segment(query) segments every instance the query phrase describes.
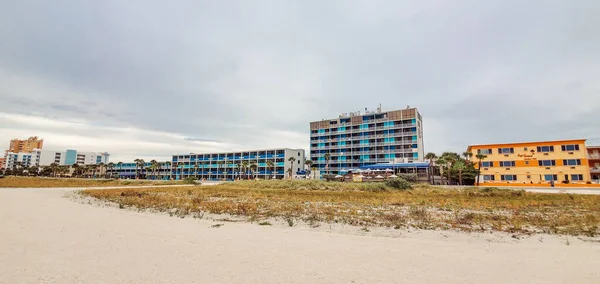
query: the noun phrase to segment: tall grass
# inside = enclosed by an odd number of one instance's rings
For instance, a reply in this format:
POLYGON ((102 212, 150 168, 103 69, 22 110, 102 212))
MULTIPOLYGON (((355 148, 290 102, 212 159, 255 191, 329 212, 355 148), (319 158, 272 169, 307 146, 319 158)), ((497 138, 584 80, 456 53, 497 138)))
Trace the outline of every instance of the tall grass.
POLYGON ((314 227, 323 222, 342 223, 360 226, 383 226, 395 228, 410 227, 425 229, 454 229, 466 231, 499 231, 519 233, 546 232, 544 233, 594 236, 600 234, 600 196, 532 193, 521 191, 494 189, 447 189, 421 185, 409 191, 394 190, 381 183, 365 184, 312 181, 245 181, 211 186, 194 187, 86 190, 83 194, 137 208, 164 211, 176 208, 178 212, 193 214, 205 212, 234 215, 254 220, 274 218, 303 221, 314 227))

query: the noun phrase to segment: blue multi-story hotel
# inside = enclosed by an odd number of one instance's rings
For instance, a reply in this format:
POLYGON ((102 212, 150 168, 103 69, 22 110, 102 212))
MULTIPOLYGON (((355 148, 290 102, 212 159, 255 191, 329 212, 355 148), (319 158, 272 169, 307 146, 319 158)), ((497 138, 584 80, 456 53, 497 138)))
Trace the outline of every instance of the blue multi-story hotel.
POLYGON ((310 122, 310 156, 314 166, 322 174, 326 173, 337 174, 342 170, 380 163, 410 163, 423 161, 424 157, 422 118, 416 108, 408 108, 401 110, 382 112, 380 107, 374 111, 369 111, 365 108, 365 113, 355 112, 340 115, 339 118, 310 122))
POLYGON ((171 179, 171 162, 158 162, 160 166, 156 168, 152 168, 152 163, 148 162, 144 162, 144 164, 138 164, 134 162, 126 163, 119 162, 115 164, 113 168, 107 169, 107 173, 111 176, 117 178, 125 178, 132 179, 136 178, 136 172, 138 177, 144 179, 162 180, 166 180, 171 179))
POLYGON ((272 179, 281 179, 300 172, 304 169, 305 157, 305 151, 302 149, 294 149, 282 148, 276 149, 215 153, 172 155, 172 175, 174 179, 182 179, 188 177, 195 177, 202 180, 231 180, 247 178, 272 179), (293 157, 294 159, 293 164, 289 159, 293 157), (244 164, 248 167, 243 168, 244 164))

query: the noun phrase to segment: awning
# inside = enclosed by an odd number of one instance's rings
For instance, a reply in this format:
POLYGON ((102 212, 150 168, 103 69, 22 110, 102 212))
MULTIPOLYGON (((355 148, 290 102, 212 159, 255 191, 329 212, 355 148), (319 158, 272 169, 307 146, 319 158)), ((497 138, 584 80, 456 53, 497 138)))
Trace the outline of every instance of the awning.
POLYGON ((425 162, 418 162, 416 163, 384 163, 361 166, 360 165, 360 169, 388 169, 393 168, 391 169, 406 168, 425 168, 423 169, 429 168, 429 163, 425 162))

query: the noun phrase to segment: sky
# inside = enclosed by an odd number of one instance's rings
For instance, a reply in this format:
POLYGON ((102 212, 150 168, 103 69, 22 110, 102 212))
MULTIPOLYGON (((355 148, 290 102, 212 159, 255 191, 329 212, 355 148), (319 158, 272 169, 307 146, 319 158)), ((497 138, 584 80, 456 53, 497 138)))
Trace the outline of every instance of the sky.
POLYGON ((309 148, 309 122, 382 105, 383 111, 415 107, 423 115, 425 152, 464 151, 469 144, 476 144, 582 138, 588 139, 588 144, 600 144, 600 0, 481 1, 332 1, 202 1, 106 0, 16 1, 0 0, 0 149, 8 147, 10 138, 43 137, 44 149, 110 152, 112 161, 130 161, 136 158, 167 160, 173 154, 272 148, 309 148))

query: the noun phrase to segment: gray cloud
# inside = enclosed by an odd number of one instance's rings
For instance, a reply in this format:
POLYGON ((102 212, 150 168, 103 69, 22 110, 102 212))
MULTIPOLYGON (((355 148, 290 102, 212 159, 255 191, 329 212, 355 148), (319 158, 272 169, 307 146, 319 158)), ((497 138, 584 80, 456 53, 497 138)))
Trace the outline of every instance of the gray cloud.
MULTIPOLYGON (((59 2, 19 1, 4 4, 0 16, 0 113, 20 114, 23 119, 45 118, 90 126, 82 137, 101 137, 119 146, 119 138, 97 133, 106 127, 137 130, 127 141, 140 141, 140 147, 110 147, 114 158, 171 153, 233 148, 308 147, 308 122, 382 104, 386 110, 416 105, 424 116, 426 151, 462 151, 468 144, 581 137, 600 142, 599 84, 596 77, 600 72, 600 21, 593 12, 600 8, 598 1, 465 1, 450 3, 443 1, 270 1, 234 2, 184 1, 175 6, 162 1, 71 1, 59 2), (165 149, 143 148, 146 131, 170 137, 165 149), (195 137, 213 143, 196 145, 184 137, 195 137)), ((27 124, 31 135, 57 128, 52 124, 39 126, 27 124)), ((1 138, 17 135, 14 127, 0 125, 1 138)), ((56 147, 76 148, 79 140, 66 139, 56 147)))

